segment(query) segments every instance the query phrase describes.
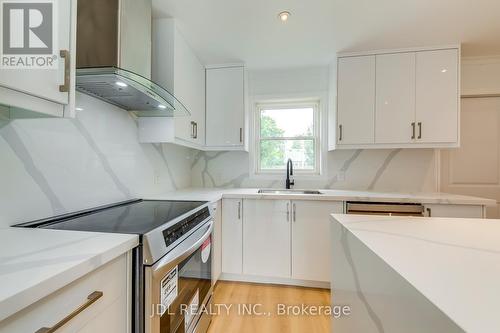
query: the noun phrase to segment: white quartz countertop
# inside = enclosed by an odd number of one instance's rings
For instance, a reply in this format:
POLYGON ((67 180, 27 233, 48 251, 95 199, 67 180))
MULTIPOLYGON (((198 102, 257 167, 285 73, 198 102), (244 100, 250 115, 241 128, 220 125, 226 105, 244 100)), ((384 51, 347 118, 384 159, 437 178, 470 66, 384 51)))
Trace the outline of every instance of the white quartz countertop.
POLYGON ((112 234, 36 229, 12 228, 0 229, 0 321, 59 289, 121 255, 138 245, 138 236, 134 235, 112 234))
POLYGON ((415 288, 443 312, 466 332, 500 332, 500 318, 498 311, 500 304, 500 220, 440 218, 418 218, 351 215, 333 214, 333 223, 339 222, 351 233, 404 278, 415 288))
POLYGON ((361 191, 335 190, 319 190, 322 194, 315 195, 305 194, 259 194, 257 188, 240 188, 232 189, 210 188, 190 188, 148 197, 148 199, 181 200, 189 200, 216 201, 222 198, 245 198, 278 199, 315 200, 338 201, 361 201, 384 202, 407 202, 429 204, 449 204, 472 205, 497 205, 495 200, 476 197, 444 193, 392 193, 361 191))

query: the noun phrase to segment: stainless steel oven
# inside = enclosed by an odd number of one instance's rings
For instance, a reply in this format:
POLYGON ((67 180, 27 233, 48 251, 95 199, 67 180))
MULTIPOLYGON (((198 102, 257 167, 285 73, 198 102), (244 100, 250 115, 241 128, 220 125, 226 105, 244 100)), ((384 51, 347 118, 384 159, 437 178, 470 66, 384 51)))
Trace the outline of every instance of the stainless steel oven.
POLYGON ((132 250, 132 333, 206 332, 210 323, 209 306, 212 294, 211 265, 212 255, 213 205, 207 202, 195 201, 139 200, 132 200, 18 225, 22 227, 137 234, 140 240, 139 246, 132 250))
POLYGON ((205 332, 210 324, 210 305, 212 293, 212 252, 211 254, 213 222, 211 219, 184 240, 154 265, 145 267, 145 332, 152 333, 178 333, 205 332))

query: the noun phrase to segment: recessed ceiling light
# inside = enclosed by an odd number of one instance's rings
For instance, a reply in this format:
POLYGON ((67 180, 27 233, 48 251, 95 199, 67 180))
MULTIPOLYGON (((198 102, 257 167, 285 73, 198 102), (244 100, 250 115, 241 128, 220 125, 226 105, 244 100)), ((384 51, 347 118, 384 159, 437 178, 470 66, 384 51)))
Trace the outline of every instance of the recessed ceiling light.
POLYGON ((280 21, 285 22, 288 20, 291 15, 291 13, 287 11, 283 11, 278 14, 278 19, 279 17, 280 21))
POLYGON ((162 109, 166 109, 166 106, 161 104, 157 106, 159 107, 158 108, 162 109))
POLYGON ((117 85, 121 87, 127 87, 127 84, 123 82, 119 81, 117 81, 116 84, 117 85))
POLYGON ((83 111, 84 109, 80 107, 76 107, 76 111, 83 111))
POLYGON ((447 71, 447 69, 442 69, 441 71, 442 73, 446 73, 447 71))

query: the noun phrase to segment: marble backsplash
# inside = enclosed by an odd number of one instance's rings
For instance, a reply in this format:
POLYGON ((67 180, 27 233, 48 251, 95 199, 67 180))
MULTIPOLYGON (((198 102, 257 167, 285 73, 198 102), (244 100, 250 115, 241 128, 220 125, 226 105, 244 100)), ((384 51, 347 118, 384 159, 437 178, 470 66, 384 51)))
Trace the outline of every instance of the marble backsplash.
POLYGON ((110 203, 187 187, 191 185, 191 176, 190 167, 192 163, 193 150, 170 144, 140 144, 137 140, 137 126, 135 120, 125 111, 79 93, 76 104, 84 110, 78 112, 76 119, 26 119, 0 123, 0 227, 110 203))
MULTIPOLYGON (((0 227, 138 197, 142 197, 189 187, 284 187, 285 174, 273 179, 263 179, 250 175, 249 155, 245 152, 202 152, 171 144, 140 144, 137 140, 137 125, 135 120, 125 111, 79 93, 77 103, 84 111, 78 111, 76 119, 26 119, 7 122, 0 120, 0 227)), ((436 183, 434 151, 430 149, 399 149, 395 150, 342 150, 328 153, 324 177, 310 180, 296 178, 296 188, 322 188, 414 192, 436 191, 436 183)))
MULTIPOLYGON (((433 149, 396 149, 394 150, 344 150, 334 151, 327 154, 327 166, 323 176, 316 180, 295 178, 295 188, 320 188, 382 191, 413 192, 431 192, 436 191, 435 156, 433 149)), ((266 179, 250 175, 249 155, 245 152, 196 152, 192 164, 192 187, 253 187, 280 188, 284 187, 285 173, 276 179, 266 179)))

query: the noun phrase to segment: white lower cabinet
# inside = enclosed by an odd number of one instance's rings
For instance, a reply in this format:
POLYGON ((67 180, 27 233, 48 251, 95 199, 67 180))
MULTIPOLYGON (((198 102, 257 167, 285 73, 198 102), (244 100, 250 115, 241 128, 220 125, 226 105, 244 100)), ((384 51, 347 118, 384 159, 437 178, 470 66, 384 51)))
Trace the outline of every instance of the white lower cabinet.
POLYGON ((484 206, 478 205, 462 205, 440 204, 426 204, 425 207, 426 216, 431 217, 438 217, 461 218, 484 218, 484 206))
POLYGON ((343 202, 304 200, 265 200, 261 199, 251 200, 244 199, 243 204, 243 275, 321 282, 330 282, 331 252, 330 225, 330 214, 343 212, 343 202))
MULTIPOLYGON (((332 249, 331 243, 330 218, 331 214, 344 213, 344 201, 265 199, 222 199, 222 271, 224 279, 258 282, 284 283, 286 284, 324 287, 331 281, 332 249)), ((425 205, 426 215, 433 217, 484 218, 484 207, 480 205, 462 205, 433 204, 425 205)))
POLYGON ((214 230, 212 236, 212 250, 213 248, 212 257, 212 280, 214 285, 219 278, 221 274, 222 270, 222 201, 220 200, 213 204, 214 214, 214 230))
POLYGON ((232 274, 241 274, 243 268, 242 264, 243 256, 243 215, 242 199, 223 199, 222 204, 222 272, 232 274))
POLYGON ((130 277, 128 255, 125 254, 64 287, 4 320, 0 324, 0 333, 9 333, 48 332, 53 327, 72 314, 80 307, 86 305, 84 310, 78 313, 66 323, 57 329, 57 333, 92 333, 96 332, 117 333, 130 332, 131 327, 130 320, 131 309, 130 294, 128 290, 130 277), (93 304, 89 299, 90 295, 97 296, 93 304))
POLYGON ((332 256, 330 224, 330 215, 334 213, 343 213, 343 202, 317 201, 309 201, 292 201, 292 240, 291 244, 292 254, 292 279, 330 282, 330 275, 332 256))
POLYGON ((291 237, 290 222, 290 200, 248 200, 244 199, 243 247, 243 274, 283 278, 289 278, 291 273, 291 254, 290 241, 291 237))

